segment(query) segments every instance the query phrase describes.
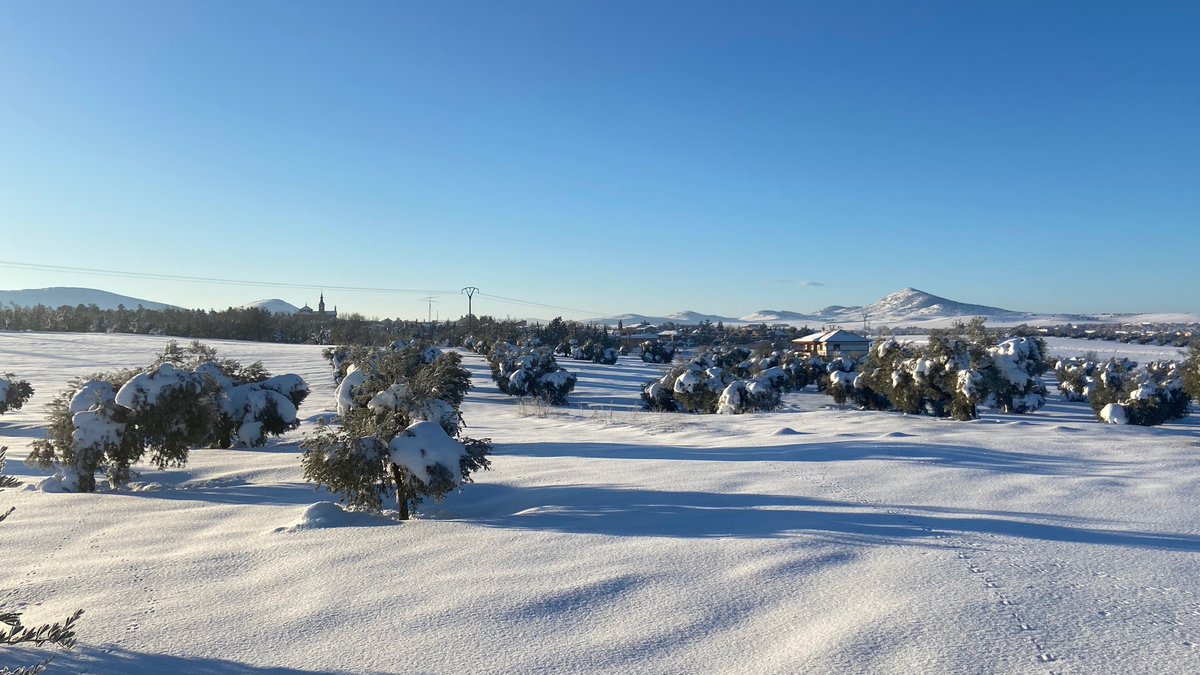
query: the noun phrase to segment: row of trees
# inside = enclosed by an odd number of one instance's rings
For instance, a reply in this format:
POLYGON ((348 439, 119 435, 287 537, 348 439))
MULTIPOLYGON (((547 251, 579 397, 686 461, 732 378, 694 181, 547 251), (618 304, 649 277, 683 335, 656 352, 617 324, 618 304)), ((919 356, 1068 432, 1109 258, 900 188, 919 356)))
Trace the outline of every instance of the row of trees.
POLYGON ((462 434, 463 420, 459 409, 470 386, 470 375, 455 352, 444 353, 428 344, 396 342, 387 347, 334 348, 326 351, 338 383, 338 425, 319 424, 315 433, 303 442, 302 466, 306 479, 329 488, 353 508, 379 512, 389 495, 396 499, 398 518, 407 520, 425 498, 441 499, 464 483, 471 482, 474 471, 490 468, 491 440, 470 438, 462 434))
POLYGON ((1137 363, 1124 359, 1111 359, 1104 361, 1083 357, 1060 360, 1055 367, 1060 392, 1070 400, 1088 402, 1099 420, 1116 424, 1156 425, 1188 416, 1191 402, 1200 394, 1200 350, 1193 347, 1191 354, 1184 362, 1168 360, 1151 362, 1140 368, 1137 363))
POLYGON ((926 345, 889 339, 877 342, 861 363, 849 363, 843 359, 830 365, 826 392, 839 404, 850 402, 864 409, 896 411, 965 420, 977 418, 979 405, 1010 413, 1027 413, 1041 408, 1045 403, 1045 389, 1039 378, 1046 369, 1044 342, 1038 337, 1014 337, 994 343, 987 333, 972 330, 968 326, 932 333, 926 345))
POLYGON ((536 398, 550 405, 565 405, 571 392, 577 384, 577 375, 559 366, 552 350, 548 347, 538 345, 534 342, 518 345, 505 342, 496 342, 487 353, 493 379, 501 392, 511 396, 536 398))
POLYGON ((783 393, 802 389, 812 381, 818 363, 798 352, 774 352, 756 357, 745 347, 715 347, 670 370, 659 379, 648 382, 642 389, 641 398, 649 410, 673 412, 737 414, 773 410, 779 406, 783 393))
POLYGON ((27 460, 43 468, 52 468, 62 476, 64 490, 90 492, 96 490, 96 473, 102 471, 113 488, 130 481, 133 465, 146 458, 159 469, 184 465, 192 447, 260 446, 268 436, 277 436, 300 425, 296 410, 308 394, 308 386, 298 375, 271 376, 259 361, 245 366, 236 360, 217 358, 216 351, 196 341, 184 348, 172 341, 151 367, 100 373, 76 381, 49 403, 48 436, 35 442, 27 460))

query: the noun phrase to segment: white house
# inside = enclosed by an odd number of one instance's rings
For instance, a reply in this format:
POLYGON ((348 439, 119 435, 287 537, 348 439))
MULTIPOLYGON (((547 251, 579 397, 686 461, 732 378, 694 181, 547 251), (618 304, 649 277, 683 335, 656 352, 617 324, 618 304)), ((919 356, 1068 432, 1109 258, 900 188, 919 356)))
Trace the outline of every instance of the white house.
POLYGON ((870 351, 871 339, 842 329, 834 329, 797 338, 792 341, 798 351, 806 352, 826 358, 837 356, 842 356, 856 359, 866 355, 870 351))

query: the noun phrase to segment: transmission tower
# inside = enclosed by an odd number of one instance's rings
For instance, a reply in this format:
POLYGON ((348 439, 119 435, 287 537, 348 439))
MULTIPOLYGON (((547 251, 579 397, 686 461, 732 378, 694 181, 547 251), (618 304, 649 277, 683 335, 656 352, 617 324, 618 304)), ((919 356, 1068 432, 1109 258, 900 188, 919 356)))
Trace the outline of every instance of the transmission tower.
POLYGON ((460 293, 467 295, 468 299, 468 326, 472 325, 473 319, 472 302, 474 294, 480 290, 477 287, 469 286, 461 289, 460 293))

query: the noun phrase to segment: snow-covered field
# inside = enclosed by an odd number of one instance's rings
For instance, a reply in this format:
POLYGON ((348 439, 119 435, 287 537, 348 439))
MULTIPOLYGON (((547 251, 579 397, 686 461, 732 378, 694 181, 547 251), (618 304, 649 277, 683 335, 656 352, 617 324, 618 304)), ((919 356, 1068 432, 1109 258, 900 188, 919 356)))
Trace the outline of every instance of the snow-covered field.
MULTIPOLYGON (((476 386, 463 408, 470 435, 495 440, 494 470, 418 519, 402 524, 359 514, 324 527, 295 528, 308 506, 330 497, 302 481, 296 445, 314 418, 333 410, 332 382, 318 347, 208 341, 225 356, 304 376, 314 391, 300 412, 309 422, 277 444, 254 450, 195 450, 186 470, 144 471, 137 491, 88 495, 39 492, 31 487, 43 475, 19 462, 41 430, 45 404, 75 375, 150 363, 166 339, 134 336, 0 333, 0 370, 30 381, 38 393, 24 409, 0 417, 0 444, 10 446, 8 471, 27 485, 0 493, 0 506, 18 508, 0 528, 0 607, 25 611, 27 622, 57 620, 82 607, 78 651, 57 657, 58 672, 147 673, 515 673, 519 672, 770 673, 1200 673, 1200 426, 1196 418, 1157 428, 1108 427, 1094 422, 1090 410, 1052 395, 1047 410, 1027 417, 991 415, 970 423, 838 409, 816 392, 790 395, 782 412, 734 417, 650 413, 639 410, 638 388, 657 368, 624 358, 616 367, 561 361, 581 376, 571 409, 545 411, 498 394, 480 357, 465 356, 476 386)), ((1 666, 22 652, 0 650, 1 666)))

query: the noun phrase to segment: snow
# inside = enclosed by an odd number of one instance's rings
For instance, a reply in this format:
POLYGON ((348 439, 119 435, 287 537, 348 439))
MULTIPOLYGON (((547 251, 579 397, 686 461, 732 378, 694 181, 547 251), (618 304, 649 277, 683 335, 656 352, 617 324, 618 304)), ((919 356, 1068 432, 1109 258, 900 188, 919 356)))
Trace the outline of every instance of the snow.
POLYGON ((394 411, 399 410, 407 389, 406 385, 402 383, 396 383, 381 391, 370 399, 368 403, 368 408, 373 411, 394 411))
POLYGON ((137 375, 124 384, 116 393, 115 403, 131 410, 142 410, 154 406, 161 396, 172 391, 182 389, 200 390, 200 382, 192 373, 176 369, 172 364, 164 363, 155 370, 137 375))
POLYGON ((74 414, 92 409, 102 404, 115 401, 116 392, 111 383, 101 380, 88 380, 78 388, 68 404, 69 411, 74 414))
POLYGON ((1128 419, 1125 407, 1123 405, 1115 403, 1109 403, 1102 408, 1100 414, 1101 419, 1106 422, 1112 424, 1123 425, 1128 424, 1128 419))
POLYGON ((411 425, 390 441, 389 448, 391 461, 397 465, 405 468, 412 475, 425 484, 429 484, 431 480, 427 467, 439 464, 447 468, 456 483, 460 479, 459 461, 467 455, 464 445, 449 436, 438 423, 430 421, 420 421, 411 425))
MULTIPOLYGON (((1200 503, 1196 498, 1198 418, 1151 428, 1101 424, 1086 405, 1051 394, 1046 407, 1030 416, 985 412, 973 423, 842 409, 811 389, 786 396, 780 412, 730 416, 653 413, 640 410, 639 388, 664 368, 624 356, 614 367, 580 362, 572 406, 533 416, 495 388, 483 358, 463 354, 475 384, 463 406, 468 435, 494 439, 493 469, 404 525, 338 508, 335 497, 302 481, 297 443, 335 408, 334 383, 317 346, 205 341, 227 357, 302 376, 312 389, 302 426, 258 450, 196 450, 185 468, 159 471, 143 465, 130 491, 74 494, 32 489, 48 475, 20 462, 41 434, 46 405, 77 376, 150 364, 168 337, 0 332, 0 364, 37 390, 23 409, 0 416, 0 445, 9 446, 8 470, 26 484, 0 493, 0 508, 18 507, 0 527, 0 580, 4 607, 24 610, 28 622, 55 621, 82 607, 78 651, 60 654, 50 673, 508 673, 512 672, 599 673, 1200 673, 1200 503)), ((15 664, 23 650, 5 649, 0 664, 15 664)))
POLYGON ((336 408, 338 416, 346 416, 354 406, 353 397, 357 388, 365 384, 367 377, 365 372, 352 365, 348 370, 347 374, 337 386, 335 394, 337 403, 336 408))

